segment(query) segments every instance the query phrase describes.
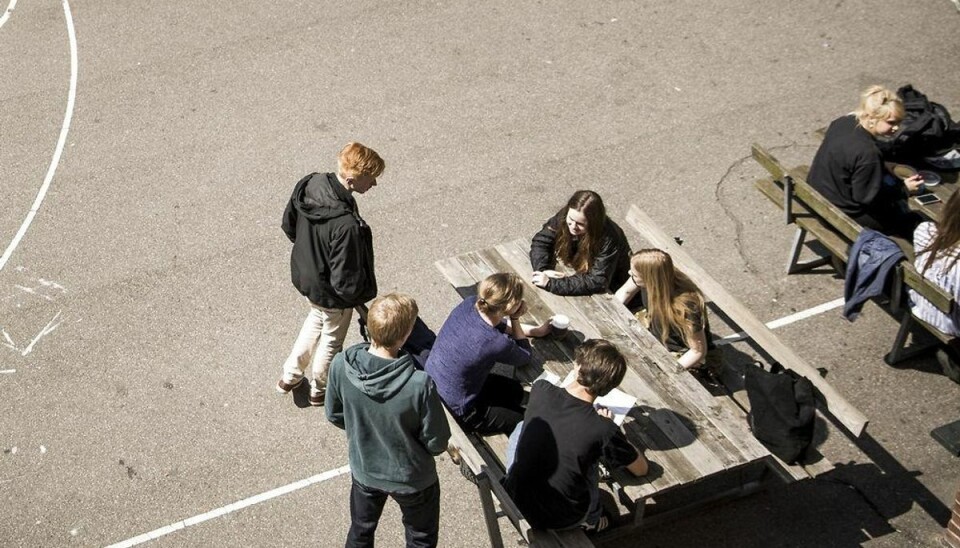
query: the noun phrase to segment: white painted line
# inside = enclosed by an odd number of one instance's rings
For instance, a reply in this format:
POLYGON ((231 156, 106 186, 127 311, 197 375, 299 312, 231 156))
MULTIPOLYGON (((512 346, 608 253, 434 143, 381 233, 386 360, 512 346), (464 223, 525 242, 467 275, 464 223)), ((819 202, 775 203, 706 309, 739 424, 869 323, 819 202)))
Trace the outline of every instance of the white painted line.
POLYGON ((63 320, 57 321, 63 310, 59 310, 56 314, 48 323, 35 337, 21 353, 22 356, 25 356, 31 352, 35 344, 43 337, 53 332, 62 322, 63 320))
POLYGON ((70 46, 71 62, 71 72, 67 104, 64 120, 54 154, 43 182, 31 209, 16 235, 0 258, 0 272, 4 268, 10 257, 29 228, 45 197, 51 183, 62 153, 73 115, 76 93, 78 70, 78 63, 77 44, 73 20, 69 5, 68 0, 62 0, 70 46))
POLYGON ((0 374, 8 374, 15 373, 16 371, 16 369, 8 369, 6 370, 0 370, 0 374))
POLYGON ((17 2, 17 0, 10 0, 10 2, 0 18, 0 27, 2 27, 9 18, 10 14, 14 9, 17 2))
MULTIPOLYGON (((765 325, 770 329, 775 329, 834 309, 843 306, 844 302, 844 298, 837 299, 770 322, 765 325)), ((720 346, 738 342, 750 338, 743 332, 739 332, 713 341, 715 345, 720 346)))
POLYGON ((178 522, 168 525, 109 546, 106 548, 127 548, 153 540, 177 531, 230 513, 289 493, 339 476, 350 472, 349 466, 343 466, 269 491, 178 522))

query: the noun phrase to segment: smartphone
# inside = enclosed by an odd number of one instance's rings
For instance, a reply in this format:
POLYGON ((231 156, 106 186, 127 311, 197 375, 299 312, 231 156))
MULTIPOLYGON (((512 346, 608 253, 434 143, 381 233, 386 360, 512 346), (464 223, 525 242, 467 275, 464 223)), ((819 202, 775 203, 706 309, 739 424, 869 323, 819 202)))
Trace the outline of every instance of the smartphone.
POLYGON ((941 200, 937 195, 933 194, 924 194, 915 197, 916 202, 922 205, 928 205, 936 203, 941 202, 941 200))

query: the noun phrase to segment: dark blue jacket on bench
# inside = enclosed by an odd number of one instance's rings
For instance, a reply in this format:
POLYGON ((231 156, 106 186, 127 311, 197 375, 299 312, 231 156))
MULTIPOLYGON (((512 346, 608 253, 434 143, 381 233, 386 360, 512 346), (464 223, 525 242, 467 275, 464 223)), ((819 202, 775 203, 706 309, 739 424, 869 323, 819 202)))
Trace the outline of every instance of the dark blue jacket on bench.
POLYGON ((857 318, 865 302, 869 299, 882 294, 892 268, 905 257, 899 246, 889 238, 878 232, 868 228, 864 228, 852 246, 846 270, 844 295, 845 301, 843 316, 852 322, 857 318))

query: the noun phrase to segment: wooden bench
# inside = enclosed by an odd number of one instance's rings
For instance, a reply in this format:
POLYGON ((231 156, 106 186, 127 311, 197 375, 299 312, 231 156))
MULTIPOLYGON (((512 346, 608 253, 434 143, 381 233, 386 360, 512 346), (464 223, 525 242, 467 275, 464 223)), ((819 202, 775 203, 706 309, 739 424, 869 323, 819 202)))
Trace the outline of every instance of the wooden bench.
MULTIPOLYGON (((752 157, 770 173, 771 177, 758 180, 754 186, 784 211, 786 224, 796 224, 797 232, 789 254, 787 269, 788 274, 823 264, 824 259, 800 265, 798 261, 805 239, 808 234, 821 243, 831 254, 835 266, 839 269, 848 262, 850 249, 863 228, 826 199, 807 182, 805 169, 787 169, 770 153, 755 143, 752 147, 752 157)), ((930 348, 929 344, 915 343, 908 349, 907 341, 913 327, 917 325, 939 342, 947 344, 954 339, 927 323, 915 317, 904 307, 907 297, 905 289, 912 289, 932 303, 940 311, 948 314, 958 305, 951 295, 935 284, 926 279, 917 271, 912 262, 914 254, 912 243, 893 237, 908 258, 900 262, 895 269, 890 312, 900 316, 900 326, 891 350, 884 358, 887 364, 892 365, 914 356, 930 348)))
MULTIPOLYGON (((785 368, 809 379, 816 389, 821 410, 830 415, 856 437, 860 436, 868 424, 867 418, 822 378, 815 369, 779 340, 766 325, 717 282, 683 249, 636 206, 631 206, 627 215, 627 221, 646 241, 670 254, 675 265, 692 279, 707 299, 751 338, 759 349, 785 368)), ((798 480, 816 476, 833 469, 832 463, 822 458, 812 447, 807 454, 806 464, 794 465, 781 464, 792 479, 798 480)), ((721 376, 730 394, 745 413, 749 412, 750 406, 743 387, 743 379, 739 374, 721 376)))

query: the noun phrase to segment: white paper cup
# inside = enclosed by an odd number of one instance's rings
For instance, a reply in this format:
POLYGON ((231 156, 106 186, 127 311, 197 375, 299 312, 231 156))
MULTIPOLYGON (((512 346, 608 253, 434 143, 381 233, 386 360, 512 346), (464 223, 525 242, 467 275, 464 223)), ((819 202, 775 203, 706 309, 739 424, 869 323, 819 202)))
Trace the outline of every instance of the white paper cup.
POLYGON ((565 336, 568 331, 570 323, 569 317, 559 314, 554 316, 550 319, 551 331, 552 335, 559 338, 565 336))

